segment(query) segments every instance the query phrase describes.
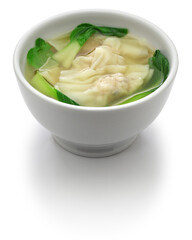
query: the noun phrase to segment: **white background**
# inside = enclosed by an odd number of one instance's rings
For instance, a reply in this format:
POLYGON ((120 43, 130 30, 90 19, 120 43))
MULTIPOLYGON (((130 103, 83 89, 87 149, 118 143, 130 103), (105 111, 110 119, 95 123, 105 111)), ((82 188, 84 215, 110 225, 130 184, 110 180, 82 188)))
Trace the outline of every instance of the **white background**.
POLYGON ((156 1, 147 0, 143 1, 129 1, 121 0, 108 2, 103 0, 91 1, 67 1, 61 0, 47 1, 43 0, 23 1, 19 0, 13 1, 8 0, 1 3, 0 26, 0 54, 0 71, 1 79, 0 102, 1 106, 0 127, 1 154, 0 167, 0 239, 5 240, 82 240, 172 240, 192 240, 192 114, 192 28, 191 24, 192 20, 190 1, 170 1, 166 0, 156 1), (125 151, 112 157, 97 159, 90 159, 76 156, 63 150, 52 139, 49 133, 32 117, 21 96, 12 67, 12 57, 15 46, 22 35, 33 26, 43 20, 58 13, 84 8, 108 8, 126 11, 143 17, 153 22, 165 31, 174 42, 178 51, 180 62, 179 69, 172 92, 165 107, 155 122, 142 133, 131 147, 125 151))

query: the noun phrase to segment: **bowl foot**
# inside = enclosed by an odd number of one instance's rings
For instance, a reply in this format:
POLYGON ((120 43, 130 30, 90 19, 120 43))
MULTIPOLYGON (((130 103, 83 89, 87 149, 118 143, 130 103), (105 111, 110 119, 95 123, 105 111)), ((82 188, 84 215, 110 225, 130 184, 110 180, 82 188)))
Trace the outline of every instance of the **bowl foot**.
POLYGON ((96 158, 101 157, 105 157, 113 155, 118 153, 124 150, 130 146, 134 141, 136 139, 137 135, 134 136, 130 138, 120 142, 111 144, 101 145, 91 146, 93 145, 80 144, 69 142, 57 136, 53 135, 52 135, 56 142, 62 147, 66 150, 77 155, 83 156, 86 157, 94 157, 96 158))

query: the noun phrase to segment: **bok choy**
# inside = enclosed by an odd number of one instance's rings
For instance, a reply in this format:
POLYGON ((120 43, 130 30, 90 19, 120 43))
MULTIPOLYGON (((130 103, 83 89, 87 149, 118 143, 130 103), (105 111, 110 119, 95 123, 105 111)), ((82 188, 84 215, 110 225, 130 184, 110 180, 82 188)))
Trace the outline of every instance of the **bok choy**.
POLYGON ((53 58, 59 62, 63 63, 62 64, 66 69, 70 67, 73 60, 87 40, 95 33, 97 32, 103 35, 107 36, 111 36, 122 37, 128 33, 128 30, 125 28, 117 28, 101 26, 96 26, 91 24, 85 23, 78 25, 71 33, 70 38, 70 42, 62 49, 53 55, 53 58))
POLYGON ((153 56, 149 60, 149 67, 154 70, 152 78, 151 78, 149 83, 142 92, 140 92, 128 98, 122 102, 117 105, 120 105, 129 103, 140 99, 150 94, 159 88, 167 78, 169 71, 169 62, 167 58, 159 51, 161 50, 156 50, 153 56))

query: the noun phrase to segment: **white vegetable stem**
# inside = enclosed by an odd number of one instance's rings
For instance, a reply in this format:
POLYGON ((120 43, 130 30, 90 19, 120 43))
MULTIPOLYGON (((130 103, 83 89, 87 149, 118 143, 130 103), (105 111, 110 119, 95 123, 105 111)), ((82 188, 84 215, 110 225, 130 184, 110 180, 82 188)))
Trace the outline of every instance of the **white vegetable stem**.
POLYGON ((59 62, 62 63, 63 67, 67 69, 71 67, 72 62, 80 50, 81 48, 80 44, 76 41, 73 41, 71 42, 62 49, 54 54, 53 56, 53 60, 54 59, 59 62))

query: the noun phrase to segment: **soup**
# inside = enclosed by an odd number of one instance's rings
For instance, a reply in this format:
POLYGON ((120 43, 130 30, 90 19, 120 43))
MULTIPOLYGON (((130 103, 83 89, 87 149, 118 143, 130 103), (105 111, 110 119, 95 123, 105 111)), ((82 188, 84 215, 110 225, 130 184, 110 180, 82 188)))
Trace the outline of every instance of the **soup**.
POLYGON ((78 25, 73 31, 52 39, 44 40, 40 38, 36 40, 35 47, 29 50, 27 57, 28 63, 26 69, 26 77, 30 84, 45 95, 66 103, 77 105, 93 107, 103 107, 129 103, 144 97, 156 90, 166 80, 169 70, 169 63, 166 57, 159 50, 155 50, 145 39, 133 35, 125 28, 100 27, 85 23, 78 25))

